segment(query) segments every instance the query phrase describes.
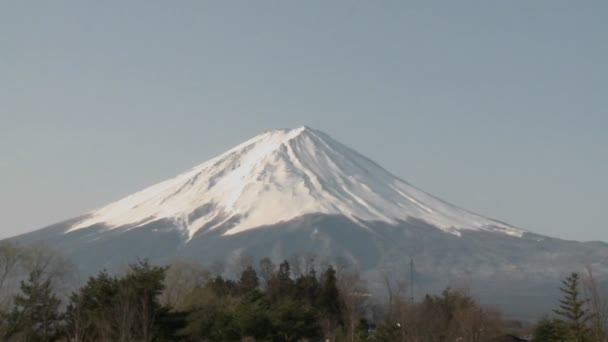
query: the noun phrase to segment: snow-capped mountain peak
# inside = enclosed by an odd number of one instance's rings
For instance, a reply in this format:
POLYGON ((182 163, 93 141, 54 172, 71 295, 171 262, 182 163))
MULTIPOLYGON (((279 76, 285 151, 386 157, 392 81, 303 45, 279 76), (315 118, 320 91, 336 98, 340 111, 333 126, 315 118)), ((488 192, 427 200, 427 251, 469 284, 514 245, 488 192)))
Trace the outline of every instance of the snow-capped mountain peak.
POLYGON ((247 230, 291 220, 304 215, 314 213, 343 215, 357 222, 376 221, 395 223, 401 220, 415 219, 424 221, 456 236, 464 229, 493 231, 520 237, 524 231, 453 206, 420 190, 392 175, 372 161, 321 132, 307 127, 267 131, 172 179, 159 183, 88 214, 86 218, 73 226, 67 231, 73 231, 101 223, 109 229, 121 227, 135 228, 160 219, 172 219, 192 238, 198 231, 226 227, 225 235, 237 234, 247 230))

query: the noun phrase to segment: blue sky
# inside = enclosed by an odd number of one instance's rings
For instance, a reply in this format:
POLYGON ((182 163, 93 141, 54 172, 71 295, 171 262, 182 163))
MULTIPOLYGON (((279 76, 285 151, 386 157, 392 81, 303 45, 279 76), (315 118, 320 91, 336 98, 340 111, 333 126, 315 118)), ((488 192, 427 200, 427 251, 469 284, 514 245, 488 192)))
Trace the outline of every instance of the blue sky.
POLYGON ((0 238, 36 229, 98 207, 196 165, 265 130, 306 125, 319 129, 366 155, 396 175, 425 190, 462 207, 540 233, 570 239, 608 241, 608 225, 605 218, 608 188, 608 109, 608 1, 460 1, 456 2, 354 1, 115 1, 93 2, 60 0, 34 3, 23 1, 3 3, 0 15, 0 215, 3 225, 0 238))

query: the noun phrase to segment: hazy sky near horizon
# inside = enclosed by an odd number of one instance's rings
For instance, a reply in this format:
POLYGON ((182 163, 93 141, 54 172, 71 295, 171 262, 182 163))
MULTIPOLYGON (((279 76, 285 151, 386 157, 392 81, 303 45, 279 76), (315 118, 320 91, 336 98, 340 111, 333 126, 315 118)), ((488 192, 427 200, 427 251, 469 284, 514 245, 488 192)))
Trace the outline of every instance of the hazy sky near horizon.
POLYGON ((247 1, 57 1, 5 1, 0 8, 0 238, 36 229, 81 214, 184 171, 267 129, 306 125, 319 129, 367 156, 401 178, 434 195, 465 208, 535 232, 568 239, 608 241, 606 211, 608 188, 608 2, 604 1, 247 1))

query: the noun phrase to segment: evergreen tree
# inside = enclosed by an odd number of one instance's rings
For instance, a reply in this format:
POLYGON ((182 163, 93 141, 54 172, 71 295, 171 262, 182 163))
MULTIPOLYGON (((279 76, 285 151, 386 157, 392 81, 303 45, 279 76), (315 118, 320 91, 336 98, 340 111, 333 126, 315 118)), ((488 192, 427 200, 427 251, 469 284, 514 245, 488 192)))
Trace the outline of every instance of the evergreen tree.
POLYGON ((259 284, 259 280, 256 271, 249 265, 241 274, 240 279, 238 285, 240 294, 248 294, 258 289, 259 284))
POLYGON ((566 328, 562 322, 558 320, 550 319, 545 318, 538 323, 534 329, 532 342, 566 342, 568 337, 568 333, 566 328))
POLYGON ((79 341, 90 341, 107 339, 113 336, 111 332, 112 328, 108 318, 113 314, 110 311, 118 291, 119 287, 118 280, 102 270, 96 277, 90 277, 85 285, 80 288, 78 292, 71 293, 69 304, 66 309, 65 322, 65 333, 70 340, 79 341))
POLYGON ((258 341, 264 341, 269 339, 273 329, 268 313, 271 309, 267 301, 261 294, 251 293, 238 306, 235 311, 234 319, 239 328, 241 338, 242 337, 251 337, 258 341))
POLYGON ((579 275, 576 273, 572 273, 569 277, 562 281, 563 285, 560 289, 563 293, 563 297, 560 301, 559 309, 554 310, 554 313, 561 317, 561 320, 566 326, 571 339, 575 342, 582 342, 589 341, 589 332, 586 324, 590 317, 584 309, 584 305, 586 304, 586 300, 580 299, 579 292, 579 275))
POLYGON ((322 277, 322 283, 318 306, 320 315, 322 318, 322 325, 326 340, 335 341, 337 336, 336 334, 340 332, 339 327, 343 325, 341 313, 341 300, 337 284, 336 271, 330 266, 324 273, 322 277))
POLYGON ((188 337, 187 341, 239 341, 241 337, 238 325, 232 307, 210 305, 196 310, 190 313, 187 327, 182 330, 182 334, 188 337))
POLYGON ((7 338, 14 337, 24 341, 36 341, 45 342, 50 341, 57 335, 59 324, 62 318, 58 311, 60 302, 53 293, 50 280, 42 280, 42 274, 39 270, 31 272, 27 281, 21 281, 20 288, 21 292, 14 297, 14 306, 8 318, 9 324, 9 329, 7 338))
POLYGON ((225 279, 221 276, 217 276, 216 278, 211 281, 209 285, 213 292, 220 297, 231 295, 235 293, 237 288, 237 284, 234 281, 225 279))
POLYGON ((294 286, 294 282, 291 278, 291 268, 289 262, 285 260, 284 262, 280 264, 279 269, 275 274, 273 274, 269 282, 267 291, 271 302, 277 302, 284 298, 291 297, 293 294, 294 286))
POLYGON ((286 298, 279 303, 273 306, 269 314, 272 325, 272 341, 283 342, 287 342, 305 340, 318 340, 321 335, 320 328, 316 319, 316 314, 313 308, 301 301, 289 298, 286 298))
MULTIPOLYGON (((401 329, 400 324, 389 319, 385 321, 378 325, 376 331, 374 341, 381 342, 395 342, 401 340, 401 329)), ((440 339, 441 342, 445 339, 440 339)))
POLYGON ((360 319, 357 325, 355 333, 355 341, 361 342, 366 341, 367 341, 370 335, 369 333, 370 327, 370 325, 366 319, 362 318, 363 319, 360 319))
POLYGON ((129 270, 123 277, 113 277, 104 272, 100 272, 96 277, 91 277, 79 291, 72 294, 66 310, 65 336, 72 341, 131 341, 174 340, 178 330, 182 329, 185 325, 185 313, 173 312, 168 308, 161 305, 159 301, 159 296, 164 287, 163 283, 165 268, 152 266, 145 261, 131 265, 129 270))
POLYGON ((319 302, 319 298, 321 293, 321 286, 317 277, 316 272, 313 268, 308 274, 303 274, 298 277, 295 282, 295 294, 297 298, 304 300, 309 304, 314 306, 319 302))
MULTIPOLYGON (((128 310, 133 311, 133 336, 142 341, 152 341, 159 332, 159 328, 156 321, 162 311, 162 306, 159 301, 159 297, 164 288, 164 280, 166 268, 150 265, 146 260, 130 265, 130 271, 119 280, 120 294, 127 296, 123 300, 131 306, 128 310)), ((123 305, 126 303, 121 303, 118 305, 123 305)))
POLYGON ((320 298, 320 307, 324 312, 325 315, 333 321, 336 322, 340 320, 341 315, 341 311, 339 291, 337 286, 336 271, 330 266, 323 275, 322 279, 323 281, 320 298))

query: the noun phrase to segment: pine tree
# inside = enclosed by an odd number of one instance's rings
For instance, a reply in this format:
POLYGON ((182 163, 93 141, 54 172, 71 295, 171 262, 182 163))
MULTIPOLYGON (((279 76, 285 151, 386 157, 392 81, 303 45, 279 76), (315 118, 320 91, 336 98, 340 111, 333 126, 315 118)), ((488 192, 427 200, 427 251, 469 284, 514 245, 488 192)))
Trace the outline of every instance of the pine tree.
POLYGON ((336 339, 337 328, 343 325, 341 313, 341 300, 337 284, 336 271, 330 266, 324 273, 322 277, 322 283, 321 292, 319 298, 319 307, 322 319, 322 326, 326 339, 330 341, 335 341, 336 339))
POLYGON ((369 339, 370 333, 369 335, 370 326, 369 322, 365 319, 361 318, 358 323, 356 327, 355 337, 355 341, 366 341, 369 339))
POLYGON ((562 321, 550 319, 545 318, 538 322, 534 329, 532 342, 563 342, 567 341, 567 337, 568 333, 562 321))
POLYGON ((276 302, 289 297, 293 296, 294 286, 294 282, 291 278, 291 268, 289 262, 285 260, 284 262, 280 264, 278 271, 273 275, 269 282, 267 291, 271 302, 276 302))
POLYGON ((65 318, 65 325, 64 329, 67 336, 71 341, 88 341, 109 339, 112 330, 110 322, 107 319, 113 315, 109 312, 118 291, 118 279, 103 271, 94 277, 90 277, 85 285, 71 295, 66 309, 65 318))
POLYGON ((60 302, 52 292, 51 280, 42 280, 42 274, 39 270, 31 272, 27 281, 22 281, 20 287, 21 292, 14 297, 14 307, 8 318, 10 329, 7 337, 18 336, 23 340, 28 341, 39 341, 44 342, 52 340, 56 336, 61 317, 58 311, 60 302))
POLYGON ((316 272, 313 268, 308 274, 302 274, 296 279, 295 284, 295 294, 297 298, 304 300, 309 304, 313 306, 319 302, 319 298, 321 291, 321 286, 316 276, 316 272))
POLYGON ((121 296, 124 295, 125 303, 129 305, 134 313, 133 335, 137 337, 138 340, 146 342, 153 340, 158 332, 157 320, 161 311, 162 306, 159 301, 159 297, 164 289, 164 280, 166 268, 150 265, 146 259, 130 265, 130 270, 123 278, 119 279, 119 301, 121 300, 121 296))
POLYGON ((249 265, 241 274, 240 279, 238 285, 240 294, 248 294, 258 289, 259 284, 259 280, 256 271, 249 265))
POLYGON ((341 310, 340 303, 339 291, 337 287, 336 271, 330 266, 326 271, 323 276, 323 283, 321 291, 320 300, 320 306, 331 319, 336 321, 340 319, 341 310))
POLYGON ((271 308, 269 315, 272 325, 272 341, 289 342, 294 341, 308 340, 317 341, 320 337, 320 329, 316 320, 316 314, 315 310, 304 302, 296 299, 286 298, 271 308))
POLYGON ((64 332, 66 337, 71 341, 156 341, 172 340, 179 330, 185 326, 185 314, 171 311, 170 308, 160 305, 159 296, 164 288, 164 280, 165 268, 153 266, 145 261, 130 265, 129 271, 121 277, 111 276, 105 272, 101 272, 95 277, 91 277, 84 286, 71 295, 69 303, 66 308, 64 332))
POLYGON ((561 317, 561 320, 565 325, 571 338, 575 342, 584 342, 589 341, 588 334, 589 336, 587 324, 586 324, 590 317, 584 309, 584 305, 586 304, 586 300, 580 299, 579 294, 579 275, 576 273, 572 273, 569 277, 562 281, 563 285, 560 289, 563 293, 563 297, 560 301, 559 309, 554 310, 554 313, 561 317))
POLYGON ((270 310, 270 307, 262 294, 255 292, 251 292, 238 305, 234 311, 234 319, 236 324, 239 328, 240 336, 253 338, 257 341, 267 341, 273 329, 268 315, 270 310))
MULTIPOLYGON (((390 319, 380 323, 377 327, 375 335, 375 341, 380 342, 392 342, 399 341, 401 336, 401 329, 399 325, 395 322, 390 319)), ((443 339, 440 340, 443 341, 443 339)))

